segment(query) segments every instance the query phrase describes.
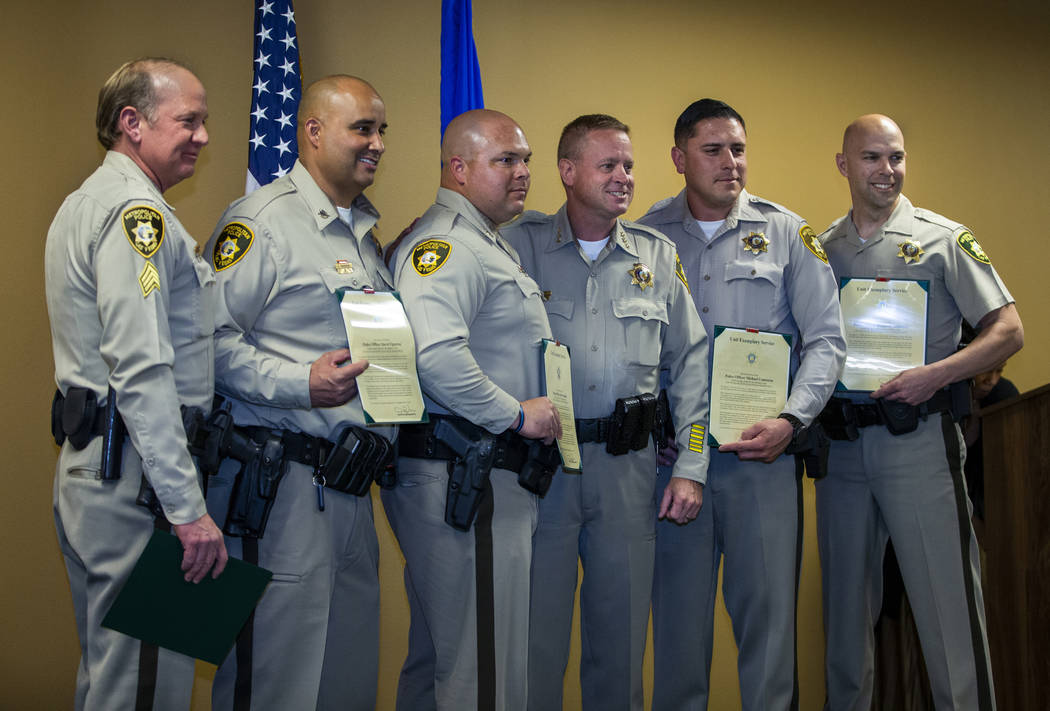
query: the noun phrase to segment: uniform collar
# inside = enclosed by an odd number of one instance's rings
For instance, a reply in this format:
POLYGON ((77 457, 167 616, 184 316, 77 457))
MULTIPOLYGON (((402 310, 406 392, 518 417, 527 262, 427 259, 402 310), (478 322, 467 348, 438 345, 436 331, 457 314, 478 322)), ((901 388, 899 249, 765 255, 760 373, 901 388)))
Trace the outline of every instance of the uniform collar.
MULTIPOLYGON (((577 243, 568 219, 566 205, 565 202, 554 216, 554 230, 549 236, 545 251, 550 252, 577 243)), ((610 242, 616 247, 621 248, 636 258, 638 253, 635 237, 625 230, 621 219, 617 218, 614 226, 609 235, 610 242)))
POLYGON ((857 246, 873 244, 881 241, 883 236, 890 233, 908 236, 913 234, 914 209, 912 204, 906 196, 901 194, 896 206, 888 219, 873 236, 862 242, 852 218, 852 208, 846 221, 846 237, 851 244, 857 246))
POLYGON ((174 207, 166 201, 163 195, 157 187, 134 161, 126 154, 112 150, 108 150, 102 163, 108 167, 117 171, 129 179, 140 185, 150 193, 155 201, 162 204, 169 210, 174 212, 174 207))
POLYGON ((445 208, 457 213, 494 244, 499 245, 495 225, 463 195, 455 191, 439 186, 435 203, 445 208))
MULTIPOLYGON (((743 188, 727 216, 723 225, 719 230, 718 235, 724 234, 733 230, 742 222, 766 223, 768 220, 763 213, 752 205, 751 195, 743 188)), ((681 224, 685 232, 697 238, 707 242, 707 238, 689 209, 686 191, 684 188, 673 200, 671 204, 672 210, 676 210, 681 219, 681 224)))
MULTIPOLYGON (((300 161, 298 159, 289 173, 290 180, 307 205, 319 232, 323 232, 332 222, 339 219, 338 212, 331 200, 320 188, 310 173, 300 161)), ((353 233, 358 242, 365 238, 378 221, 379 213, 369 200, 361 193, 351 204, 353 219, 353 233)))

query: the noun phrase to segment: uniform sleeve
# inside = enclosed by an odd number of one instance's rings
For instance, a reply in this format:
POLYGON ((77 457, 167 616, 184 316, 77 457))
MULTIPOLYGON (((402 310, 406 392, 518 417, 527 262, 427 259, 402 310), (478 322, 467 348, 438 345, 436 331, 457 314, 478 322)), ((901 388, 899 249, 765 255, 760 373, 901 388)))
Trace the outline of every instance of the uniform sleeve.
POLYGON ((395 280, 416 339, 418 371, 422 387, 430 397, 451 411, 494 433, 502 432, 511 426, 518 415, 518 400, 496 385, 481 369, 470 350, 470 325, 484 304, 487 290, 484 265, 468 246, 453 239, 447 259, 435 270, 423 276, 414 267, 411 245, 401 247, 395 280))
MULTIPOLYGON (((109 382, 116 394, 118 408, 133 444, 141 458, 144 475, 153 487, 168 519, 174 524, 189 523, 205 515, 206 508, 195 465, 188 451, 173 370, 174 354, 168 313, 170 308, 192 308, 190 304, 171 304, 171 289, 174 273, 181 259, 189 259, 189 250, 176 234, 167 234, 167 224, 162 231, 159 248, 148 257, 134 247, 124 228, 123 212, 130 204, 113 211, 102 225, 95 250, 97 302, 102 329, 100 345, 101 354, 110 370, 109 382)), ((135 200, 134 209, 145 208, 161 216, 159 207, 135 200)))
POLYGON ((978 324, 988 313, 1015 301, 984 252, 977 244, 969 230, 964 227, 960 227, 952 233, 945 272, 945 285, 961 314, 970 324, 978 324), (969 252, 961 246, 960 242, 969 245, 969 252))
POLYGON ((668 299, 669 325, 664 331, 661 353, 661 370, 667 373, 669 399, 679 453, 673 469, 673 475, 706 484, 709 453, 706 444, 709 412, 708 343, 706 332, 687 287, 676 252, 669 280, 671 287, 668 299))
POLYGON ((803 223, 790 240, 790 261, 785 276, 791 312, 799 331, 800 361, 784 411, 795 416, 805 425, 809 425, 820 412, 830 397, 841 374, 846 352, 836 278, 829 264, 811 251, 802 238, 802 230, 808 230, 813 243, 818 244, 810 227, 803 223))
MULTIPOLYGON (((257 319, 280 291, 279 272, 273 241, 265 227, 251 220, 236 218, 236 222, 251 231, 252 239, 243 256, 234 263, 216 270, 217 294, 215 343, 216 359, 216 390, 242 401, 267 406, 291 409, 309 409, 311 405, 309 387, 310 363, 298 363, 263 352, 253 344, 250 335, 257 319)), ((205 254, 214 255, 225 239, 236 237, 225 229, 233 221, 224 218, 209 242, 205 254)))

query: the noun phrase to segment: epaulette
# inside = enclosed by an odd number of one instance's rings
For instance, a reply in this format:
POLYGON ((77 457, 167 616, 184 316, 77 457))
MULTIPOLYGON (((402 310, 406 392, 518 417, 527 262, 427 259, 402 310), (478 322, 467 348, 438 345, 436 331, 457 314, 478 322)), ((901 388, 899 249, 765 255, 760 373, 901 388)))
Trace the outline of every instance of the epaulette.
POLYGON ((750 204, 771 208, 777 212, 784 214, 800 221, 805 222, 804 218, 780 204, 754 195, 748 194, 750 204))
POLYGON ((849 215, 844 215, 831 223, 818 237, 818 241, 823 244, 834 237, 841 237, 845 236, 845 230, 841 230, 839 234, 836 233, 849 215))
POLYGON ((625 229, 644 233, 659 240, 667 243, 673 246, 674 244, 672 240, 659 230, 651 226, 627 220, 621 220, 621 223, 625 229))
POLYGON ((536 210, 529 210, 524 212, 518 217, 502 227, 513 227, 519 225, 536 224, 540 224, 548 222, 554 219, 554 215, 550 215, 536 210))
POLYGON ((649 208, 643 216, 647 216, 654 215, 664 210, 672 203, 676 196, 671 196, 658 201, 649 208))
POLYGON ((251 193, 240 198, 232 203, 227 210, 227 215, 234 215, 254 220, 272 203, 279 198, 288 194, 297 192, 295 186, 289 181, 278 180, 261 187, 251 193))
POLYGON ((949 219, 937 213, 921 208, 915 208, 914 213, 915 218, 944 228, 950 232, 954 232, 961 229, 964 229, 964 225, 958 222, 949 219))

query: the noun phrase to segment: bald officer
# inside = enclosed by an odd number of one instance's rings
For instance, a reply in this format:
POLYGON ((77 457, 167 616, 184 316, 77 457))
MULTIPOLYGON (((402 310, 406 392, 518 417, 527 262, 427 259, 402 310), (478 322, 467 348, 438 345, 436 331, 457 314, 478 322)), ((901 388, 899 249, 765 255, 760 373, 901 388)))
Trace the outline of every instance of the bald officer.
POLYGON ((655 663, 654 709, 670 711, 707 708, 714 611, 719 563, 723 564, 724 596, 738 648, 738 666, 743 710, 764 711, 797 708, 796 639, 795 621, 802 532, 801 473, 792 457, 782 454, 797 432, 816 418, 835 385, 845 353, 835 280, 811 228, 800 216, 745 191, 747 172, 746 134, 743 117, 722 101, 703 99, 688 106, 676 122, 671 157, 686 186, 679 195, 655 204, 640 221, 659 230, 675 241, 701 318, 711 338, 716 326, 755 329, 789 335, 794 346, 790 366, 792 382, 783 411, 747 426, 738 442, 722 443, 711 455, 703 506, 696 522, 682 527, 666 521, 657 525, 657 552, 653 602, 655 663))
POLYGON ((522 211, 530 180, 527 162, 532 152, 521 129, 508 115, 480 109, 462 114, 449 123, 443 138, 441 183, 436 200, 405 239, 396 255, 395 279, 415 334, 419 375, 432 423, 402 428, 398 487, 383 493, 384 505, 406 560, 405 581, 412 615, 408 654, 398 686, 399 710, 525 709, 531 542, 537 519, 537 495, 518 484, 532 438, 551 443, 561 432, 556 410, 541 392, 541 341, 551 335, 537 283, 521 268, 516 251, 500 236, 498 227, 522 211), (482 486, 476 517, 455 527, 445 522, 447 496, 457 494, 449 485, 456 457, 435 432, 436 425, 450 426, 474 442, 495 434, 498 453, 482 486))
POLYGON ((986 636, 977 544, 971 523, 962 467, 965 451, 954 411, 949 385, 963 386, 963 399, 970 397, 961 382, 1004 361, 1023 346, 1023 330, 1013 299, 972 234, 963 225, 913 205, 902 193, 906 163, 903 134, 887 116, 866 114, 847 126, 836 165, 849 184, 853 208, 821 236, 836 277, 920 280, 929 281, 925 365, 903 371, 873 391, 833 399, 823 417, 832 442, 828 476, 817 484, 818 537, 823 575, 828 709, 869 709, 872 695, 873 619, 881 605, 881 570, 887 540, 892 540, 907 594, 911 603, 937 709, 994 709, 994 695, 986 636), (909 432, 884 419, 877 402, 890 403, 918 418, 909 432), (966 348, 957 351, 963 319, 980 325, 980 333, 966 348))
MULTIPOLYGON (((305 90, 298 114, 299 159, 287 175, 233 203, 220 220, 208 246, 216 271, 220 295, 216 336, 217 390, 231 399, 233 420, 257 441, 283 453, 283 470, 263 537, 228 538, 231 551, 274 572, 274 577, 232 652, 217 672, 212 690, 215 709, 374 709, 377 679, 379 588, 377 543, 370 497, 352 495, 318 473, 339 436, 390 441, 396 432, 392 427, 366 427, 355 379, 367 366, 367 361, 352 362, 336 291, 343 289, 391 290, 393 281, 382 260, 373 230, 379 214, 362 192, 372 184, 384 150, 383 135, 387 127, 385 104, 369 82, 338 74, 317 81, 305 90)), ((237 462, 227 460, 209 492, 209 504, 216 516, 226 513, 237 462)))
POLYGON ((201 82, 183 65, 168 59, 143 59, 126 63, 111 75, 98 94, 97 137, 107 152, 101 166, 63 203, 49 230, 45 249, 46 291, 55 361, 57 438, 62 446, 54 480, 54 516, 71 586, 81 653, 74 706, 77 710, 123 708, 189 709, 195 660, 99 626, 155 529, 170 523, 184 549, 181 568, 192 583, 223 571, 227 557, 221 533, 206 510, 198 473, 188 450, 179 405, 210 410, 212 397, 214 276, 163 196, 164 191, 192 175, 200 152, 208 142, 206 94, 201 82), (112 471, 102 471, 104 443, 118 444, 112 429, 104 437, 106 406, 114 406, 113 398, 131 441, 117 451, 112 471), (158 520, 135 500, 144 481, 153 487, 165 515, 158 520))

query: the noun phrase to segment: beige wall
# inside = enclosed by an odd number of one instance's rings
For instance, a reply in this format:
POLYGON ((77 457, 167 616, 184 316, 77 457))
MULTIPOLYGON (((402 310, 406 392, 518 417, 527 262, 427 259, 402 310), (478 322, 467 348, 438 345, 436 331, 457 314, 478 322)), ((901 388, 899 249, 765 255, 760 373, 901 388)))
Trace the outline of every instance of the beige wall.
MULTIPOLYGON (((519 119, 536 151, 530 208, 553 211, 563 200, 552 157, 559 129, 579 112, 613 112, 633 127, 638 185, 632 217, 681 186, 668 158, 673 120, 690 100, 708 95, 725 99, 743 113, 750 133, 750 189, 806 215, 818 231, 847 208, 848 193, 832 162, 844 126, 853 116, 874 110, 892 114, 905 129, 910 161, 906 191, 916 203, 968 223, 1013 291, 1026 326, 1027 346, 1007 371, 1023 391, 1047 382, 1048 299, 1040 281, 1050 221, 1050 189, 1046 174, 1050 104, 1050 52, 1045 44, 1050 12, 1037 0, 1001 4, 893 1, 859 9, 841 2, 702 3, 698 0, 475 2, 475 28, 487 102, 519 119)), ((5 549, 6 583, 0 593, 0 683, 3 707, 61 708, 70 700, 77 653, 70 599, 49 513, 55 450, 48 438, 47 414, 53 384, 49 338, 42 286, 42 256, 45 231, 62 198, 79 184, 102 157, 91 128, 98 86, 120 62, 143 53, 176 56, 194 65, 209 91, 211 145, 200 160, 198 175, 168 193, 186 227, 203 241, 226 204, 243 191, 251 69, 251 2, 174 2, 37 0, 27 3, 4 2, 3 171, 0 182, 7 245, 0 299, 8 346, 3 349, 5 493, 0 498, 0 537, 5 549)), ((432 201, 438 174, 438 0, 370 3, 341 0, 299 0, 297 10, 306 81, 333 72, 353 72, 372 80, 388 102, 388 149, 370 196, 384 214, 380 234, 386 242, 432 201)), ((802 708, 818 708, 823 697, 818 563, 813 542, 812 486, 806 483, 807 535, 799 617, 802 708)), ((397 550, 377 509, 383 544, 383 639, 380 708, 392 708, 395 674, 404 651, 406 612, 397 550)), ((716 641, 713 710, 736 708, 734 647, 723 616, 716 641)), ((209 671, 202 664, 199 691, 206 692, 209 671)), ((570 680, 567 699, 578 699, 578 685, 570 680)))

